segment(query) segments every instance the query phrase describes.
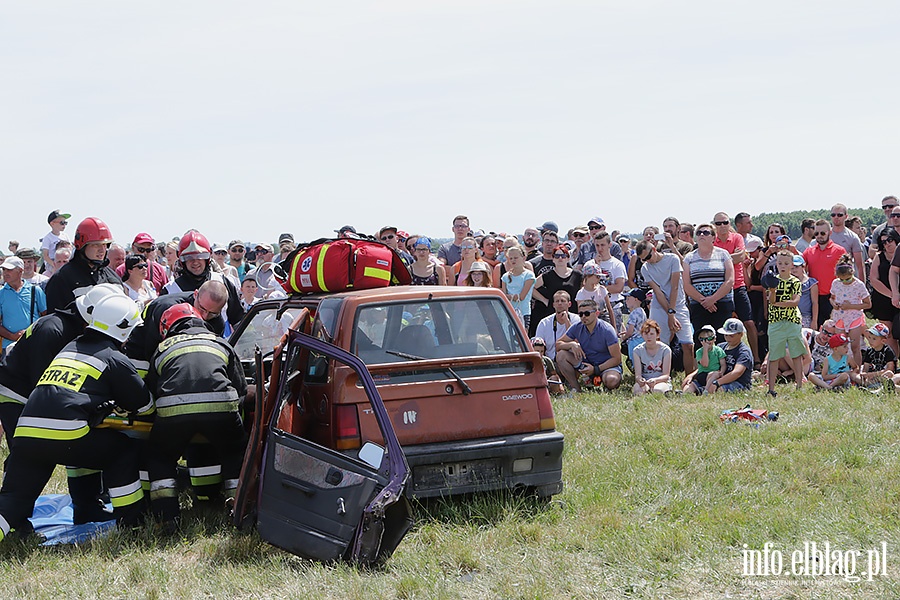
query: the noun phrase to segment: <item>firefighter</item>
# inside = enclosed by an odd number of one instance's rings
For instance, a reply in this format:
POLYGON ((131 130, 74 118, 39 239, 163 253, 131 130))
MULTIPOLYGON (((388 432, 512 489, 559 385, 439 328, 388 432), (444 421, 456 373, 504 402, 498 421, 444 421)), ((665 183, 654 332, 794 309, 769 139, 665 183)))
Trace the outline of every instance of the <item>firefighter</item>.
POLYGON ((47 281, 46 294, 48 311, 65 307, 77 297, 84 294, 88 288, 101 283, 117 284, 122 287, 122 281, 109 265, 107 251, 113 240, 109 227, 101 220, 95 217, 88 217, 78 225, 74 239, 75 253, 70 261, 63 266, 47 281))
POLYGON ((154 408, 148 389, 131 362, 119 349, 133 328, 141 321, 138 306, 125 295, 113 295, 98 301, 91 314, 91 322, 83 334, 65 346, 43 373, 20 416, 0 495, 0 538, 14 531, 21 536, 32 529, 28 519, 33 511, 35 502, 58 464, 74 463, 87 468, 101 470, 108 487, 115 517, 121 526, 132 526, 141 522, 144 502, 138 471, 139 450, 134 441, 121 432, 96 426, 116 407, 127 412, 150 413, 154 408))
POLYGON ((240 301, 240 294, 236 284, 213 267, 211 246, 205 236, 196 230, 190 230, 181 237, 178 249, 178 258, 182 266, 181 274, 163 288, 162 295, 183 292, 189 292, 199 289, 206 281, 219 281, 226 287, 228 296, 226 305, 222 314, 228 331, 228 324, 235 327, 243 317, 244 311, 240 301))
MULTIPOLYGON (((91 321, 91 313, 97 302, 110 295, 124 295, 122 288, 111 284, 101 284, 91 288, 64 309, 59 309, 42 317, 28 328, 0 365, 0 423, 6 435, 8 447, 12 448, 15 440, 13 436, 19 417, 30 394, 34 389, 44 371, 64 346, 83 333, 86 325, 91 321)), ((73 506, 73 520, 75 524, 112 519, 112 514, 103 509, 103 503, 99 501, 102 485, 100 471, 67 465, 68 486, 73 506)))
MULTIPOLYGON (((175 305, 182 304, 193 306, 214 333, 221 336, 225 326, 222 316, 229 295, 224 283, 217 281, 207 281, 194 291, 162 295, 148 304, 144 311, 144 323, 133 331, 125 347, 125 353, 146 372, 149 367, 149 361, 161 340, 160 333, 160 320, 165 311, 175 305)), ((209 444, 199 441, 190 445, 185 454, 191 484, 198 500, 203 501, 211 500, 222 485, 221 466, 218 462, 215 451, 209 444)))
POLYGON ((203 435, 220 459, 226 501, 233 498, 241 467, 246 438, 239 409, 247 388, 240 360, 226 340, 212 333, 198 311, 191 304, 179 303, 166 310, 160 319, 160 335, 162 341, 152 359, 147 381, 156 396, 157 413, 147 446, 147 460, 151 483, 150 499, 152 512, 164 523, 173 524, 180 513, 176 485, 176 463, 195 435, 203 435))

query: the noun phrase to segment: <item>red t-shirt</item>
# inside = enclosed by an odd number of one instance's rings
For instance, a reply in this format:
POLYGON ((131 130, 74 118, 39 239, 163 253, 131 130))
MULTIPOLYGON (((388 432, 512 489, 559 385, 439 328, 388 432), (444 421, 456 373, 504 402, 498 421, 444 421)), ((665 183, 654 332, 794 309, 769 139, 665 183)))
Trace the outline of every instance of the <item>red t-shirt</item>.
POLYGON ((814 278, 818 281, 819 295, 831 295, 831 286, 835 278, 835 267, 840 257, 846 253, 845 249, 829 239, 828 244, 822 250, 818 243, 811 244, 802 254, 807 263, 809 277, 814 278))
MULTIPOLYGON (((744 250, 745 247, 743 238, 738 232, 730 231, 727 240, 723 242, 718 237, 714 237, 714 246, 726 250, 729 254, 733 254, 739 250, 744 250)), ((734 289, 745 287, 745 280, 743 263, 734 264, 734 289)))

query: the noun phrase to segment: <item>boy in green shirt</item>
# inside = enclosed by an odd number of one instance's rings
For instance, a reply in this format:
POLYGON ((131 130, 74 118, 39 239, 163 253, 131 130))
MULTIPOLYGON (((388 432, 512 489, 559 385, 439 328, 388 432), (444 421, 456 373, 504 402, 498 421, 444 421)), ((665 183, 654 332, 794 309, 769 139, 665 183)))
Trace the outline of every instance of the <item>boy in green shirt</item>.
POLYGON ((683 385, 683 392, 690 392, 698 395, 702 393, 707 383, 708 378, 712 375, 712 381, 716 380, 726 371, 726 358, 724 350, 715 344, 716 332, 712 325, 703 325, 698 335, 700 346, 696 351, 696 362, 698 366, 697 370, 685 377, 683 385))

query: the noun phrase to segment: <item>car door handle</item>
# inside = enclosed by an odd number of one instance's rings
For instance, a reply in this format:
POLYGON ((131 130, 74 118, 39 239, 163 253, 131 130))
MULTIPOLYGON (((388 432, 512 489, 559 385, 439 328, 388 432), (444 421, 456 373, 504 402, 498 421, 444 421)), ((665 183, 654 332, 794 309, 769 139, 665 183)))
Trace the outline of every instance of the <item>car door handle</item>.
POLYGON ((305 485, 301 483, 291 480, 286 479, 282 479, 281 483, 285 487, 292 488, 297 490, 309 496, 315 495, 316 491, 312 486, 305 485))

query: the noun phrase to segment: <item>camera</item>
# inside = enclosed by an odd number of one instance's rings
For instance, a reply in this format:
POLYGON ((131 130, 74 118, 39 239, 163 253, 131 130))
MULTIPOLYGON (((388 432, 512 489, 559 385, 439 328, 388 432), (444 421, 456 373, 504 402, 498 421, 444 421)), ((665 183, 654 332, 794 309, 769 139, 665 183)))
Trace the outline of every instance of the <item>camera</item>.
POLYGON ((654 236, 654 240, 659 241, 663 241, 666 239, 664 233, 659 233, 661 234, 655 234, 654 236))

